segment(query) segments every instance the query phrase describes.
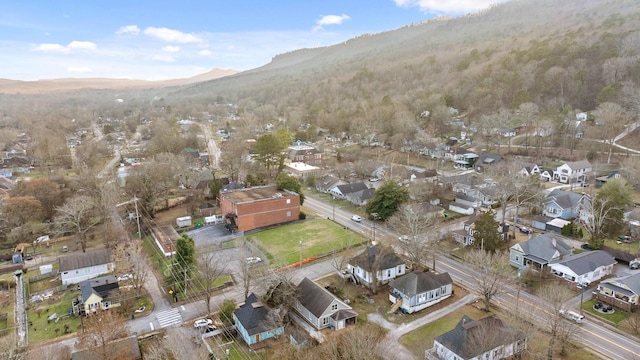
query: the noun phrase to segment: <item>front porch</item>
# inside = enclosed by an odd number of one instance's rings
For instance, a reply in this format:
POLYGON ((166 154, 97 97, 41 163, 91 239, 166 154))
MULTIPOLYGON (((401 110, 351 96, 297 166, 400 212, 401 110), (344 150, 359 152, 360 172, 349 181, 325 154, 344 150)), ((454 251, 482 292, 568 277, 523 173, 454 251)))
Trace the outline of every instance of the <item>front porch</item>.
POLYGON ((600 283, 597 290, 593 292, 593 296, 598 300, 604 303, 608 304, 627 312, 635 311, 639 306, 632 301, 638 297, 632 292, 615 286, 609 283, 600 283))

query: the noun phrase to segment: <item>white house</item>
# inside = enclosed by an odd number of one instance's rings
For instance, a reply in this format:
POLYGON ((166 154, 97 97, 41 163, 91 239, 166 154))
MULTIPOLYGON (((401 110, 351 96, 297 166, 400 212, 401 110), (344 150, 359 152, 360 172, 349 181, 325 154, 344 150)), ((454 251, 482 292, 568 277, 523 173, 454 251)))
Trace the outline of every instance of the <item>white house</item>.
POLYGON ((618 262, 608 253, 600 249, 595 251, 589 251, 579 254, 568 256, 559 262, 548 265, 553 274, 566 280, 574 283, 578 285, 582 284, 587 285, 604 277, 613 273, 613 266, 618 262))
POLYGON ((435 358, 445 360, 498 360, 513 357, 527 350, 527 339, 525 335, 504 323, 495 315, 476 320, 464 315, 454 329, 435 338, 433 349, 427 350, 426 359, 435 358))
POLYGON ((568 162, 556 168, 555 179, 562 183, 572 183, 584 181, 588 175, 592 173, 592 164, 587 160, 583 160, 579 161, 573 162, 568 162))
POLYGON ((356 282, 371 288, 374 280, 373 272, 378 283, 385 284, 391 280, 406 273, 406 265, 403 260, 397 256, 391 247, 384 247, 379 244, 374 246, 369 246, 361 253, 350 259, 347 265, 347 271, 352 274, 356 282))
POLYGON ((539 166, 537 164, 523 161, 519 161, 521 162, 518 162, 518 166, 520 169, 518 172, 519 175, 524 176, 540 175, 541 174, 541 170, 539 166))
POLYGON ((317 330, 329 327, 334 330, 339 330, 348 325, 355 324, 356 320, 358 314, 348 305, 336 297, 328 291, 311 280, 305 277, 297 287, 297 291, 298 297, 294 305, 296 312, 302 316, 306 322, 310 324, 317 330))
POLYGON ((391 288, 389 299, 394 305, 391 309, 394 311, 399 308, 404 313, 413 313, 438 303, 450 297, 453 292, 453 281, 448 273, 435 274, 434 272, 415 271, 393 280, 388 284, 391 288))
POLYGON ((59 258, 59 271, 63 285, 76 284, 89 279, 114 271, 114 264, 111 258, 111 249, 104 249, 95 251, 64 256, 59 258))

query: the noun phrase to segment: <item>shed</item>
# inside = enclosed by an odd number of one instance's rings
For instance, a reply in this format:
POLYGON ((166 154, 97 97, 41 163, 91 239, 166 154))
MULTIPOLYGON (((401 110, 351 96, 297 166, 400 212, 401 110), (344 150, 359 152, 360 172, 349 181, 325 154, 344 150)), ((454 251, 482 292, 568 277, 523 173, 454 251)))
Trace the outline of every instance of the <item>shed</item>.
POLYGON ((180 217, 176 218, 176 222, 178 227, 184 227, 191 226, 192 224, 192 217, 190 216, 183 216, 185 217, 180 217))
POLYGON ((558 232, 556 233, 561 233, 562 228, 572 222, 558 218, 555 218, 546 223, 546 230, 551 231, 558 232))
POLYGON ((551 219, 551 218, 541 215, 537 215, 533 217, 532 222, 532 227, 533 227, 540 230, 546 230, 546 225, 551 219))

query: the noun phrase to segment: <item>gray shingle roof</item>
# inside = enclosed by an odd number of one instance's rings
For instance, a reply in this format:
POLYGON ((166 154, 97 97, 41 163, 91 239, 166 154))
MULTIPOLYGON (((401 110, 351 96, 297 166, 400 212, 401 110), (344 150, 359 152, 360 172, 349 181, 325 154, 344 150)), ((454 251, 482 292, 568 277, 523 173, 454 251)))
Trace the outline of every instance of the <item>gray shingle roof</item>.
POLYGON ((382 247, 380 244, 375 246, 369 246, 361 253, 353 257, 349 262, 349 264, 357 266, 367 271, 371 271, 374 264, 377 265, 378 270, 381 270, 393 268, 404 263, 404 261, 397 256, 391 247, 382 247))
POLYGON ((337 186, 337 188, 342 194, 346 195, 352 193, 353 193, 364 190, 368 188, 366 184, 365 184, 361 182, 357 183, 354 183, 342 185, 337 186))
POLYGON ((267 325, 267 321, 269 312, 269 308, 261 302, 254 293, 251 293, 247 299, 246 299, 244 304, 234 311, 237 319, 250 336, 264 332, 264 331, 271 330, 267 325))
POLYGON ((389 285, 409 297, 442 287, 449 284, 452 284, 452 280, 449 274, 447 273, 436 274, 432 272, 415 271, 398 278, 390 281, 389 285))
POLYGON ((601 282, 601 285, 605 286, 610 285, 608 286, 614 285, 613 286, 617 287, 619 286, 612 283, 617 283, 622 284, 629 288, 631 292, 637 295, 640 295, 640 273, 635 273, 635 274, 619 277, 607 279, 601 282))
POLYGON ((101 299, 106 300, 112 290, 120 288, 119 287, 116 276, 111 275, 110 276, 106 276, 83 281, 79 284, 80 286, 83 303, 93 294, 98 295, 101 299))
POLYGON ((592 164, 587 160, 581 160, 579 161, 571 162, 567 162, 566 165, 567 165, 573 170, 580 169, 591 168, 592 166, 592 164))
POLYGON ((588 251, 583 253, 570 256, 558 263, 566 266, 579 276, 590 272, 602 266, 612 265, 616 263, 615 259, 607 252, 600 250, 596 250, 594 251, 588 251))
POLYGON ((570 208, 575 207, 583 196, 583 195, 575 192, 562 190, 563 189, 554 189, 547 197, 548 200, 555 199, 555 201, 561 208, 566 209, 570 208))
POLYGON ((299 284, 297 288, 298 300, 302 306, 303 306, 312 313, 315 317, 319 318, 331 304, 337 298, 327 290, 322 287, 311 280, 305 277, 299 284))
POLYGON ((74 270, 109 263, 111 262, 111 251, 109 248, 100 250, 83 253, 67 255, 59 258, 59 272, 74 270))
POLYGON ((483 339, 492 343, 490 344, 482 344, 485 349, 493 349, 501 345, 512 344, 515 340, 516 332, 501 321, 496 315, 492 315, 479 320, 475 320, 464 314, 454 329, 435 338, 435 340, 453 352, 458 356, 464 359, 470 359, 483 353, 479 346, 472 344, 474 338, 479 339, 483 339), (490 329, 491 337, 484 337, 480 332, 485 332, 490 329))
POLYGON ((548 233, 539 235, 519 244, 525 255, 532 255, 538 258, 550 261, 557 250, 562 257, 573 253, 572 247, 566 243, 560 238, 555 237, 553 234, 548 233))

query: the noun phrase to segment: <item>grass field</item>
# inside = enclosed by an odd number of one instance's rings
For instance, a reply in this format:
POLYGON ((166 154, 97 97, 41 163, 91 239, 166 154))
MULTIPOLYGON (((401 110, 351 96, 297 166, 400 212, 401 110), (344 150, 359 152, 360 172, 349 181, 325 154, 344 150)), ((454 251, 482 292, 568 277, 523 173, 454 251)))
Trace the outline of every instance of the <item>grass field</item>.
POLYGON ((611 321, 617 325, 621 323, 624 320, 628 318, 628 314, 621 310, 616 308, 614 313, 606 314, 601 313, 595 310, 593 307, 597 300, 591 299, 583 303, 582 308, 583 310, 595 315, 605 320, 611 321))
POLYGON ((28 336, 30 344, 64 335, 65 324, 68 328, 69 333, 76 332, 81 322, 79 317, 72 317, 68 316, 68 311, 71 307, 71 300, 78 295, 76 291, 67 290, 58 297, 55 294, 51 299, 44 302, 29 306, 27 313, 27 317, 29 324, 28 336), (49 322, 46 319, 55 312, 60 318, 57 323, 53 321, 49 322), (38 310, 40 313, 38 316, 38 310))
POLYGON ((287 265, 299 261, 302 253, 302 259, 317 256, 327 255, 345 248, 345 247, 363 243, 366 239, 327 219, 313 219, 298 223, 279 227, 254 234, 248 237, 248 240, 256 244, 272 263, 279 265, 287 265))

